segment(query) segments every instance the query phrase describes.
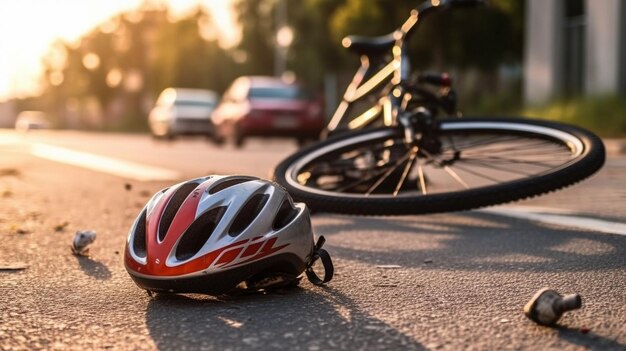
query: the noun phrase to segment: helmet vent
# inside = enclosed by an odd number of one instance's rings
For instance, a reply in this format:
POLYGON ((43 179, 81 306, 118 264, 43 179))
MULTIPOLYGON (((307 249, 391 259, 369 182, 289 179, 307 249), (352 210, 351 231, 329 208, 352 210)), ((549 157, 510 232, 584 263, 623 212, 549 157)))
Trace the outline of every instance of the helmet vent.
POLYGON ((214 208, 206 212, 196 219, 187 229, 181 238, 176 248, 175 255, 178 260, 186 260, 197 254, 213 233, 215 228, 221 219, 226 210, 225 205, 220 207, 214 208))
POLYGON ((133 241, 132 245, 135 255, 142 258, 146 257, 146 210, 144 209, 141 214, 138 220, 134 233, 133 241))
POLYGON ((163 241, 168 230, 173 220, 175 215, 182 204, 191 192, 196 188, 198 184, 191 182, 192 183, 187 183, 179 187, 174 194, 167 205, 163 213, 159 227, 158 236, 160 241, 163 241))
POLYGON ((263 208, 267 202, 269 198, 269 194, 256 194, 249 199, 234 219, 232 224, 229 230, 229 235, 233 237, 238 235, 242 233, 252 222, 256 218, 263 208))
POLYGON ((250 181, 250 179, 242 178, 234 178, 236 179, 232 179, 224 181, 211 188, 208 192, 210 195, 214 194, 220 191, 233 186, 239 184, 249 181, 250 181))
POLYGON ((276 231, 281 229, 288 225, 293 219, 297 216, 298 210, 294 208, 290 201, 284 199, 281 205, 272 225, 272 229, 276 231))

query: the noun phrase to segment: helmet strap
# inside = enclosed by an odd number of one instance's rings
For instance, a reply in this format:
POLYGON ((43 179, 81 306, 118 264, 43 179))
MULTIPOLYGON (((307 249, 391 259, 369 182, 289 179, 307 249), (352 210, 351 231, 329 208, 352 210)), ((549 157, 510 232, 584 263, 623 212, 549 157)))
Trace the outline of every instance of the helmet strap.
POLYGON ((320 236, 316 244, 315 244, 311 258, 307 265, 306 271, 306 275, 310 282, 316 285, 322 285, 331 280, 333 276, 334 272, 334 267, 329 253, 325 250, 321 248, 325 242, 325 238, 322 236, 320 236), (320 278, 314 271, 312 267, 319 258, 323 264, 324 270, 324 277, 320 278))

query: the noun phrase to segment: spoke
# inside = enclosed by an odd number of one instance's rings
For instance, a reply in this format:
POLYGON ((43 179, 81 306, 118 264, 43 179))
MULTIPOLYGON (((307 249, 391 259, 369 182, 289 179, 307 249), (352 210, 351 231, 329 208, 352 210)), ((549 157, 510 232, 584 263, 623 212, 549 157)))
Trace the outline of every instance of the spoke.
POLYGON ((545 153, 546 149, 546 145, 550 145, 551 147, 555 144, 543 141, 538 144, 537 143, 528 145, 529 144, 519 144, 506 146, 502 146, 498 148, 493 149, 477 150, 476 149, 472 150, 461 150, 468 152, 477 152, 500 153, 507 153, 511 152, 524 153, 532 153, 536 152, 545 153))
POLYGON ((504 156, 509 157, 515 157, 520 158, 524 157, 531 158, 546 157, 546 156, 563 158, 566 157, 571 157, 571 153, 563 152, 555 152, 544 150, 538 151, 540 150, 534 151, 529 150, 527 151, 523 150, 506 152, 495 151, 491 151, 487 150, 479 152, 470 152, 460 151, 465 155, 479 155, 487 155, 496 157, 500 157, 504 156))
MULTIPOLYGON (((313 174, 321 173, 322 176, 332 174, 342 174, 347 171, 362 171, 364 168, 355 166, 355 160, 361 157, 367 157, 367 153, 371 151, 371 152, 375 154, 379 154, 384 151, 385 148, 389 148, 389 146, 384 147, 380 147, 373 149, 363 148, 363 152, 356 155, 349 155, 349 157, 335 160, 329 160, 325 166, 322 164, 312 165, 314 166, 310 168, 310 172, 313 174), (325 167, 332 168, 335 172, 329 172, 325 167), (321 171, 316 172, 316 168, 321 168, 321 171)), ((374 166, 369 169, 383 168, 381 166, 374 166)))
MULTIPOLYGON (((346 172, 355 171, 378 171, 367 177, 342 186, 338 182, 335 186, 340 186, 333 191, 343 192, 368 182, 377 177, 381 176, 391 168, 391 172, 395 166, 390 166, 388 160, 386 165, 375 165, 372 167, 366 168, 354 166, 357 158, 368 157, 368 153, 379 155, 385 152, 393 152, 393 148, 397 145, 393 139, 389 139, 375 148, 364 148, 357 150, 355 155, 348 155, 349 157, 339 159, 330 163, 325 167, 333 170, 333 173, 323 167, 321 171, 311 170, 311 173, 316 174, 319 176, 325 176, 334 174, 341 175, 345 175, 346 172)), ((398 161, 402 162, 403 160, 398 161)))
MULTIPOLYGON (((486 156, 481 158, 473 157, 463 157, 463 160, 491 161, 501 161, 502 163, 523 164, 533 165, 541 167, 551 168, 557 165, 553 163, 548 163, 536 161, 528 160, 508 159, 506 158, 493 156, 493 157, 486 156)), ((555 159, 555 161, 560 161, 560 159, 555 159)))
POLYGON ((365 194, 366 196, 371 194, 383 181, 387 179, 391 173, 395 170, 404 162, 408 159, 410 155, 410 151, 409 151, 400 159, 396 162, 396 164, 388 170, 383 175, 373 186, 369 188, 367 192, 365 194))
MULTIPOLYGON (((450 149, 467 149, 472 148, 479 147, 492 144, 497 141, 498 142, 506 142, 520 139, 518 137, 504 136, 498 136, 487 138, 483 138, 475 140, 467 140, 463 142, 466 144, 456 145, 451 145, 450 149)), ((454 140, 456 138, 463 138, 460 136, 458 137, 450 136, 449 137, 450 140, 454 140)), ((450 143, 453 144, 453 142, 450 143)))
POLYGON ((450 167, 448 166, 444 166, 444 170, 454 179, 467 189, 470 189, 469 185, 465 183, 461 177, 450 167))
POLYGON ((503 171, 506 172, 518 175, 523 175, 530 176, 535 174, 537 173, 531 173, 520 171, 515 171, 507 168, 499 167, 493 165, 485 162, 479 161, 481 160, 464 159, 463 162, 479 167, 486 168, 503 171))
MULTIPOLYGON (((455 145, 450 146, 442 149, 443 152, 450 150, 459 150, 469 154, 478 152, 483 153, 495 154, 500 153, 508 153, 512 152, 518 155, 526 155, 530 156, 539 154, 540 155, 544 155, 547 148, 554 149, 555 144, 551 142, 543 140, 536 141, 526 140, 520 138, 516 138, 516 143, 512 143, 513 139, 509 141, 495 138, 488 141, 466 147, 455 145), (498 145, 504 142, 508 143, 505 145, 498 145), (495 146, 491 150, 489 146, 495 146), (519 141, 526 141, 524 142, 517 142, 519 141)), ((568 153, 565 149, 559 147, 559 152, 568 153)))
POLYGON ((435 155, 415 146, 408 150, 394 137, 380 139, 370 146, 365 143, 360 146, 355 145, 351 150, 341 151, 321 157, 318 161, 326 159, 327 163, 320 162, 311 170, 312 178, 324 179, 323 183, 338 192, 355 192, 370 196, 384 183, 394 184, 394 190, 386 189, 394 196, 399 196, 411 173, 416 171, 419 179, 415 179, 422 195, 429 194, 425 167, 429 164, 443 170, 459 184, 468 190, 473 179, 497 183, 507 182, 507 178, 516 178, 534 175, 567 162, 571 160, 571 151, 565 146, 553 141, 524 135, 501 134, 497 132, 458 134, 453 131, 440 136, 440 140, 445 143, 435 155), (461 159, 457 155, 460 151, 461 159))
MULTIPOLYGON (((322 167, 322 165, 318 165, 322 169, 317 171, 315 168, 310 169, 309 171, 312 175, 317 176, 340 175, 344 175, 346 172, 355 171, 364 171, 365 169, 353 166, 353 164, 349 165, 332 164, 328 164, 324 166, 326 167, 322 167), (332 167, 333 172, 327 169, 332 167)), ((376 166, 376 165, 368 169, 374 171, 380 169, 385 169, 388 167, 382 166, 376 166)))
POLYGON ((496 183, 502 183, 503 181, 484 174, 480 172, 467 168, 458 164, 455 164, 455 167, 466 172, 477 176, 485 179, 490 180, 496 183))
POLYGON ((572 157, 561 157, 553 155, 539 155, 531 157, 519 157, 515 155, 491 156, 493 155, 472 155, 462 154, 461 159, 474 160, 481 160, 486 162, 507 163, 515 163, 533 164, 537 166, 553 167, 557 165, 564 164, 570 161, 572 157))
POLYGON ((423 195, 427 195, 426 181, 425 176, 423 170, 423 168, 421 164, 418 164, 418 171, 420 186, 421 190, 423 195))
MULTIPOLYGON (((458 174, 447 165, 446 164, 443 168, 452 178, 458 182, 464 187, 467 189, 471 188, 462 180, 462 179, 458 174)), ((432 162, 433 162, 438 165, 441 165, 442 163, 431 155, 430 153, 425 150, 421 150, 428 158, 432 162)))
POLYGON ((519 145, 509 145, 505 147, 501 146, 498 148, 472 149, 473 150, 460 150, 466 153, 491 153, 489 154, 498 153, 513 153, 534 155, 539 154, 545 154, 548 150, 552 153, 557 153, 570 154, 570 151, 562 148, 554 149, 554 144, 548 144, 540 145, 529 147, 520 143, 519 145))
POLYGON ((384 167, 381 171, 377 172, 370 176, 344 186, 340 188, 335 189, 335 191, 342 192, 348 190, 357 186, 365 183, 379 176, 388 170, 388 168, 393 166, 384 167))
MULTIPOLYGON (((341 158, 333 161, 333 163, 339 163, 351 160, 353 160, 366 155, 367 153, 371 153, 376 154, 385 150, 391 146, 383 144, 380 145, 374 148, 367 146, 365 146, 359 149, 348 152, 350 153, 345 153, 338 155, 341 157, 346 156, 345 158, 341 158), (352 153, 357 153, 353 156, 352 153)), ((326 158, 320 158, 320 161, 322 161, 326 158)), ((388 139, 392 141, 394 139, 388 139)), ((328 158, 329 156, 325 157, 328 158)))
POLYGON ((501 154, 491 154, 487 153, 481 154, 467 153, 463 153, 463 157, 480 158, 488 158, 513 159, 517 159, 522 160, 526 159, 530 160, 530 159, 538 161, 554 161, 561 162, 569 160, 572 158, 571 155, 567 154, 558 155, 556 154, 522 154, 508 153, 500 155, 501 154))
POLYGON ((397 196, 397 195, 409 172, 411 168, 412 168, 417 155, 417 150, 418 150, 417 146, 413 146, 410 152, 410 156, 409 161, 408 161, 401 177, 393 193, 393 196, 397 196))
POLYGON ((485 139, 477 140, 475 144, 470 143, 468 144, 456 145, 452 145, 447 148, 443 148, 443 150, 465 150, 493 144, 497 141, 499 143, 504 142, 508 142, 516 140, 520 140, 520 137, 510 137, 496 136, 490 139, 485 139))

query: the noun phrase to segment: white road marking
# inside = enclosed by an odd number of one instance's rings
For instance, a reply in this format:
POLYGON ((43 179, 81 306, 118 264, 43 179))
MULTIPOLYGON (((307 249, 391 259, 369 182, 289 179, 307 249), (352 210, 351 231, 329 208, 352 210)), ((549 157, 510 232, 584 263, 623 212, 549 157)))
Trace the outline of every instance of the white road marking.
POLYGON ((571 212, 550 208, 541 208, 518 206, 504 206, 506 207, 491 208, 479 210, 481 212, 516 218, 525 219, 539 222, 549 224, 594 231, 602 233, 622 235, 626 235, 626 224, 622 223, 572 215, 571 212))
POLYGON ((139 181, 159 181, 176 180, 181 178, 181 173, 168 169, 144 165, 137 163, 99 155, 83 152, 46 144, 37 143, 32 145, 31 150, 31 154, 41 158, 97 171, 139 181))
POLYGON ((11 145, 18 144, 19 142, 19 137, 16 135, 6 134, 2 133, 1 135, 0 133, 0 145, 11 145))

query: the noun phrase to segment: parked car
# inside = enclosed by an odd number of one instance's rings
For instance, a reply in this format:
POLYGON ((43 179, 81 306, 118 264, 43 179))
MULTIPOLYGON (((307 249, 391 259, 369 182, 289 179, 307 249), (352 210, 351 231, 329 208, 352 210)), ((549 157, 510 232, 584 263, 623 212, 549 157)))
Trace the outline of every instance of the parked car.
POLYGON ((316 100, 303 85, 296 83, 288 84, 278 78, 257 76, 244 76, 236 79, 224 93, 222 100, 211 117, 216 130, 215 138, 220 142, 231 138, 237 147, 241 147, 247 137, 285 137, 294 138, 301 144, 318 137, 325 124, 320 101, 316 100))
POLYGON ((183 88, 166 88, 159 96, 155 106, 151 111, 149 115, 149 124, 152 135, 156 137, 172 138, 178 135, 205 135, 212 137, 214 132, 211 116, 219 100, 217 93, 211 90, 183 88))
POLYGON ((46 129, 50 128, 50 123, 45 113, 41 111, 23 111, 18 114, 15 123, 15 129, 19 131, 27 131, 37 129, 46 129))

